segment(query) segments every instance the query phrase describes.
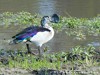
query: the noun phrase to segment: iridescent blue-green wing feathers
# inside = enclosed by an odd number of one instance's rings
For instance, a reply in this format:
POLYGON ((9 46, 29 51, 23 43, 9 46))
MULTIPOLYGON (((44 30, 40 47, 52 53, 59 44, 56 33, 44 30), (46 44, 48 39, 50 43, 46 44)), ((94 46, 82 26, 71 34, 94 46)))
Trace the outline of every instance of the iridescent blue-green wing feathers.
POLYGON ((36 26, 33 26, 29 27, 25 29, 19 33, 12 37, 14 39, 9 43, 12 44, 16 44, 21 42, 25 40, 28 41, 30 41, 30 38, 34 37, 38 32, 44 32, 45 31, 50 32, 50 30, 46 28, 36 26))

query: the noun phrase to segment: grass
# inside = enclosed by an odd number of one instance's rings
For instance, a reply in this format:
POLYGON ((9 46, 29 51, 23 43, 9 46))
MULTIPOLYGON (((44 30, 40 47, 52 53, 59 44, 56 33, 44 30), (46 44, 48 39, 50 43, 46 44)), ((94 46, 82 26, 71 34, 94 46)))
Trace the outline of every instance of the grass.
MULTIPOLYGON (((85 47, 77 46, 75 48, 71 48, 73 49, 69 52, 64 52, 49 54, 44 53, 44 55, 42 56, 44 56, 42 60, 39 60, 37 57, 37 56, 32 55, 28 54, 30 55, 25 55, 24 52, 20 51, 16 53, 18 54, 15 54, 14 50, 13 53, 10 49, 7 53, 9 54, 6 54, 10 56, 8 57, 7 55, 6 61, 7 61, 9 62, 5 64, 5 63, 1 61, 1 67, 16 68, 20 68, 32 71, 33 70, 46 70, 50 69, 60 71, 69 71, 73 74, 72 75, 78 74, 77 70, 78 71, 80 72, 78 73, 84 73, 85 71, 89 72, 90 70, 87 69, 90 68, 97 66, 100 66, 100 61, 98 62, 99 59, 95 59, 95 56, 99 55, 100 53, 95 52, 95 48, 92 46, 85 47)), ((1 53, 2 55, 2 52, 1 53)))
MULTIPOLYGON (((69 52, 63 52, 50 54, 46 54, 46 52, 43 56, 45 57, 41 60, 37 60, 39 59, 35 56, 31 55, 25 55, 22 49, 18 51, 8 50, 0 50, 0 67, 18 68, 20 68, 28 70, 37 70, 39 71, 44 69, 47 70, 49 69, 63 71, 61 70, 67 71, 66 74, 69 70, 71 73, 71 75, 76 75, 74 74, 80 75, 86 73, 86 71, 90 73, 91 70, 88 69, 96 66, 100 66, 100 61, 98 55, 99 57, 100 53, 95 51, 95 47, 91 46, 80 47, 82 46, 77 46, 67 51, 71 51, 69 52), (6 54, 3 53, 6 52, 6 54)), ((96 16, 98 17, 90 18, 84 18, 68 17, 70 18, 60 16, 60 22, 57 24, 52 24, 54 29, 59 32, 59 31, 63 31, 67 34, 65 35, 73 35, 78 40, 84 40, 88 37, 86 36, 91 36, 91 35, 96 37, 100 36, 100 15, 96 16)), ((0 25, 1 27, 5 27, 18 26, 25 27, 33 25, 40 25, 40 21, 42 17, 38 14, 32 15, 31 13, 22 11, 23 12, 12 13, 14 12, 5 12, 0 14, 0 25)), ((92 73, 93 75, 97 75, 98 74, 94 74, 94 70, 92 73)))

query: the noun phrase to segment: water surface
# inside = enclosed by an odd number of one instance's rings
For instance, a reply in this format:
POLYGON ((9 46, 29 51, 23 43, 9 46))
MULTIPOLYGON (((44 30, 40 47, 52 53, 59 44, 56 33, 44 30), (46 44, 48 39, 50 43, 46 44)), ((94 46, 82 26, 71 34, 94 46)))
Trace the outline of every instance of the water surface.
MULTIPOLYGON (((54 38, 47 43, 43 45, 42 49, 46 47, 47 47, 49 51, 47 52, 57 52, 64 51, 68 51, 72 48, 78 45, 83 46, 93 45, 96 49, 97 50, 99 50, 100 52, 100 36, 90 36, 86 35, 86 39, 82 40, 79 40, 75 39, 75 36, 69 36, 64 32, 66 31, 58 32, 58 34, 55 30, 55 34, 54 38)), ((26 45, 23 43, 22 43, 15 45, 9 45, 9 42, 12 38, 11 37, 18 33, 18 32, 22 30, 23 29, 21 29, 17 26, 12 27, 7 29, 5 28, 0 28, 1 32, 0 33, 0 49, 13 50, 18 50, 23 49, 21 50, 26 50, 26 45)), ((32 50, 36 52, 38 51, 36 46, 33 44, 30 45, 32 50)))
MULTIPOLYGON (((50 15, 54 13, 58 13, 59 15, 69 17, 69 16, 76 17, 86 17, 90 18, 96 16, 100 13, 99 6, 100 8, 100 0, 0 0, 0 13, 6 12, 9 11, 7 12, 12 12, 17 13, 15 12, 25 11, 29 12, 33 14, 37 13, 41 15, 50 15)), ((55 33, 55 34, 54 38, 51 41, 44 45, 44 46, 48 46, 49 47, 51 52, 56 51, 64 51, 69 50, 69 49, 78 45, 84 46, 85 44, 85 46, 93 44, 91 45, 93 45, 99 49, 100 45, 100 36, 97 37, 93 36, 87 36, 87 39, 82 41, 81 41, 74 39, 74 36, 69 36, 65 34, 67 33, 63 32, 58 32, 60 33, 55 33)), ((11 46, 9 45, 7 40, 10 40, 12 36, 16 34, 16 33, 21 30, 15 30, 17 29, 20 27, 15 27, 11 29, 10 28, 6 29, 4 28, 0 28, 0 49, 19 49, 23 47, 24 47, 25 50, 25 46, 24 44, 20 44, 11 46)), ((31 46, 33 50, 37 48, 33 45, 31 45, 31 46)))
POLYGON ((96 14, 100 14, 100 7, 99 9, 100 5, 100 0, 0 0, 0 13, 8 11, 15 12, 26 11, 32 13, 32 14, 37 13, 41 14, 42 15, 50 15, 54 13, 57 13, 63 16, 67 16, 78 17, 89 17, 87 18, 93 17, 98 15, 96 14))

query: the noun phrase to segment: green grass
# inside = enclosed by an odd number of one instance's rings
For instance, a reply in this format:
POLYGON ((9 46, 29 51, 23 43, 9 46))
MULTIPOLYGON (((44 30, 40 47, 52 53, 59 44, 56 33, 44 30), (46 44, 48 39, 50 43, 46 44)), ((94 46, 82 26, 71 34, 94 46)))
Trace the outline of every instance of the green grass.
MULTIPOLYGON (((85 47, 77 46, 76 47, 71 49, 70 52, 61 52, 50 54, 48 54, 44 53, 43 57, 40 61, 38 58, 38 56, 36 56, 28 54, 27 55, 22 51, 21 50, 16 53, 16 51, 14 51, 10 50, 6 52, 9 57, 5 55, 2 56, 3 55, 0 55, 0 57, 3 56, 1 57, 6 57, 1 59, 4 59, 1 61, 0 59, 0 67, 3 68, 18 68, 28 70, 30 71, 35 70, 39 71, 44 70, 45 70, 45 72, 50 69, 58 71, 66 71, 67 74, 68 70, 72 75, 82 75, 79 73, 84 73, 82 74, 86 73, 86 70, 88 74, 91 70, 88 69, 95 67, 100 66, 100 62, 98 58, 95 58, 95 56, 99 56, 100 54, 100 53, 96 52, 95 53, 95 48, 93 46, 89 46, 85 47), (4 63, 7 61, 9 63, 4 63)), ((2 52, 1 50, 0 54, 2 54, 2 52)), ((94 71, 92 72, 95 73, 94 71)), ((97 72, 99 73, 98 70, 97 72)), ((93 74, 95 75, 97 74, 93 74)))
MULTIPOLYGON (((44 68, 51 69, 49 68, 54 69, 63 69, 62 66, 62 64, 64 64, 68 65, 70 61, 71 64, 78 62, 76 63, 81 64, 79 63, 84 64, 85 62, 85 65, 89 66, 93 66, 94 63, 94 65, 98 63, 98 62, 95 61, 99 59, 96 59, 92 58, 96 55, 100 55, 97 53, 96 54, 94 47, 91 46, 87 47, 82 47, 78 46, 74 48, 71 48, 73 49, 69 52, 63 52, 51 54, 46 54, 42 55, 44 56, 42 60, 39 60, 37 56, 31 55, 25 55, 23 51, 21 54, 21 51, 15 55, 13 50, 13 52, 10 51, 12 50, 8 51, 9 56, 8 59, 8 63, 4 66, 7 66, 11 68, 18 67, 26 69, 39 69, 44 68), (12 56, 13 54, 14 56, 12 56)), ((65 68, 68 66, 64 66, 65 68)), ((3 64, 2 62, 1 64, 3 64)))
POLYGON ((9 59, 9 64, 7 66, 12 68, 15 67, 19 67, 25 69, 31 69, 38 70, 43 68, 47 68, 50 69, 48 68, 55 69, 60 68, 60 61, 51 63, 51 62, 48 61, 48 59, 44 58, 42 60, 38 60, 38 58, 32 55, 26 55, 22 57, 22 56, 17 55, 17 58, 13 59, 15 60, 9 59))

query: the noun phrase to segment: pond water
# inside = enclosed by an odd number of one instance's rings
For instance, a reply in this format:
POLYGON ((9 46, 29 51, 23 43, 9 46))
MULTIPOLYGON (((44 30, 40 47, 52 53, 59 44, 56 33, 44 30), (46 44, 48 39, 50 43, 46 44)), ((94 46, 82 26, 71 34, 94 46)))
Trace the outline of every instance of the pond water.
POLYGON ((100 7, 99 9, 100 5, 100 0, 0 0, 0 13, 7 11, 16 12, 25 11, 35 14, 33 13, 38 13, 42 15, 50 15, 54 13, 57 13, 63 16, 67 16, 78 17, 89 17, 87 18, 93 17, 98 15, 96 14, 100 14, 100 7))
MULTIPOLYGON (((52 53, 53 52, 67 51, 74 47, 78 45, 84 46, 93 45, 96 49, 100 51, 100 36, 86 36, 86 39, 84 40, 79 40, 75 39, 75 36, 69 36, 64 32, 66 31, 56 32, 55 30, 55 35, 53 39, 47 43, 43 45, 42 49, 46 47, 48 48, 48 52, 52 53)), ((22 43, 15 45, 9 45, 9 41, 10 41, 12 36, 13 36, 17 33, 23 29, 24 28, 17 27, 19 26, 13 26, 15 27, 6 28, 8 29, 4 28, 0 28, 1 32, 0 33, 0 49, 12 50, 25 49, 26 51, 26 45, 22 43)), ((36 46, 33 44, 30 45, 32 50, 36 52, 38 51, 36 46)))
MULTIPOLYGON (((70 16, 75 17, 85 17, 90 18, 96 16, 100 13, 99 6, 100 8, 100 0, 94 1, 96 0, 0 0, 0 13, 6 12, 7 11, 17 13, 15 12, 25 11, 29 12, 33 14, 35 13, 39 13, 41 15, 50 15, 54 13, 58 13, 60 15, 68 17, 70 16)), ((80 45, 84 46, 92 44, 93 45, 99 49, 100 45, 100 36, 97 37, 93 36, 87 36, 87 39, 82 41, 77 40, 73 37, 75 36, 70 36, 66 35, 66 34, 64 31, 57 33, 56 32, 54 38, 48 43, 44 45, 49 47, 51 52, 58 51, 56 50, 60 51, 63 50, 61 51, 69 50, 69 49, 78 45, 80 45)), ((24 44, 20 44, 11 46, 8 44, 8 40, 10 40, 12 36, 16 34, 19 31, 15 29, 18 29, 18 27, 15 27, 11 29, 10 28, 6 29, 4 28, 0 28, 0 49, 17 49, 22 48, 24 44)), ((37 48, 33 45, 31 45, 32 49, 37 48)))

